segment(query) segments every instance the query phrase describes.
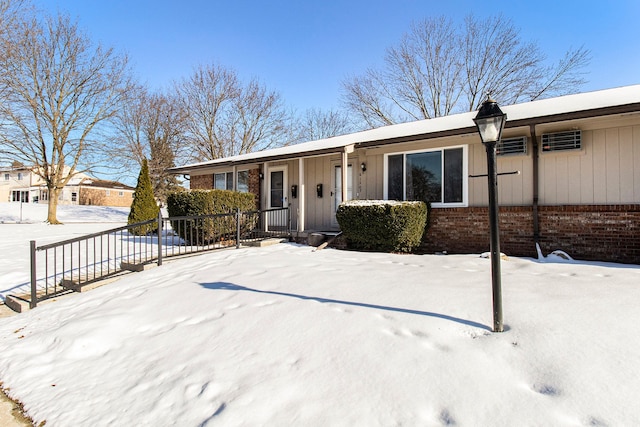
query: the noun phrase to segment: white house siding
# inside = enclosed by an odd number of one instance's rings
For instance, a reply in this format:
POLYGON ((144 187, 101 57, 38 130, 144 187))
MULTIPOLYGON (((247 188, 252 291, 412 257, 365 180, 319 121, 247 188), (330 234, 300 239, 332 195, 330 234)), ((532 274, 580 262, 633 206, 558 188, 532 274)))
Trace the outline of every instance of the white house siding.
POLYGON ((627 204, 640 203, 640 125, 584 130, 582 134, 582 150, 550 154, 544 153, 540 155, 540 204, 547 205, 570 204, 627 204))

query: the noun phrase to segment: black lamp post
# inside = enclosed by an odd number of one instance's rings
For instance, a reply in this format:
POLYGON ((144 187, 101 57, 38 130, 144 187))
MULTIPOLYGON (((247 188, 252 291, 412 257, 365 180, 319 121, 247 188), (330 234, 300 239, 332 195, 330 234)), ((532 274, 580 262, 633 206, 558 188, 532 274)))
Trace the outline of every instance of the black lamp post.
POLYGON ((494 332, 503 332, 503 318, 501 285, 500 250, 498 214, 496 152, 496 146, 500 139, 506 120, 506 114, 502 112, 497 103, 489 97, 481 106, 474 120, 487 153, 487 168, 490 234, 490 249, 492 280, 494 332))

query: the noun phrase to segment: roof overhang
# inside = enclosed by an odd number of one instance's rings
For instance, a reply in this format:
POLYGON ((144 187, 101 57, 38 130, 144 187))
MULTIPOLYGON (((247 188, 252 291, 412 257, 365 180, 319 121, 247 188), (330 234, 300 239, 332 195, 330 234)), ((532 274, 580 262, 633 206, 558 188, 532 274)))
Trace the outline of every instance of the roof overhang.
MULTIPOLYGON (((477 130, 473 120, 477 112, 469 112, 449 116, 383 127, 322 140, 309 142, 257 152, 172 168, 168 170, 175 174, 191 174, 217 168, 247 165, 337 154, 351 152, 350 149, 370 148, 416 141, 421 141, 439 138, 477 134, 477 130)), ((505 129, 559 122, 640 112, 640 85, 558 97, 501 107, 507 115, 505 129)))

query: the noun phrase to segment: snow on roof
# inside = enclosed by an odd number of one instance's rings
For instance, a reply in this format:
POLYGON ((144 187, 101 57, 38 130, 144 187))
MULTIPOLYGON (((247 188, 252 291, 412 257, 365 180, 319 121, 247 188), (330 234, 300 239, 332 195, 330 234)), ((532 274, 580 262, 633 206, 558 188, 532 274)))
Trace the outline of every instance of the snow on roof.
MULTIPOLYGON (((475 128, 473 120, 477 113, 474 111, 447 116, 387 126, 349 134, 277 148, 187 165, 172 169, 177 172, 184 171, 188 173, 189 169, 233 163, 246 163, 263 159, 276 158, 285 158, 293 156, 309 156, 315 153, 333 150, 339 151, 347 146, 406 137, 475 128)), ((624 87, 569 95, 500 107, 507 115, 508 121, 524 120, 599 109, 640 103, 640 85, 633 85, 624 87)))

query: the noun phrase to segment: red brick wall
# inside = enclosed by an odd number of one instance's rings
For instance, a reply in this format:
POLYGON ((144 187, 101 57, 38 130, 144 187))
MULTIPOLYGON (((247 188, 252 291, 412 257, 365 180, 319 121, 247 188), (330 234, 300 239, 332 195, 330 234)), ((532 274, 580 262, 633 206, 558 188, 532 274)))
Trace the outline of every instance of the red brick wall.
POLYGON ((194 175, 190 176, 190 189, 214 189, 214 178, 212 173, 208 175, 194 175))
POLYGON ((255 199, 256 209, 261 210, 260 201, 261 189, 260 170, 258 168, 249 170, 249 192, 255 194, 255 199))
MULTIPOLYGON (((256 209, 260 209, 261 181, 259 177, 260 171, 258 168, 249 170, 249 192, 253 193, 255 196, 256 209)), ((209 174, 207 175, 196 175, 190 177, 190 189, 214 189, 214 174, 209 174)))
POLYGON ((85 205, 107 206, 118 207, 131 207, 134 192, 129 190, 109 189, 109 194, 107 195, 107 189, 89 188, 83 188, 79 188, 78 205, 85 205))
MULTIPOLYGON (((539 243, 545 255, 560 248, 576 259, 607 261, 640 264, 640 205, 571 205, 567 206, 539 206, 539 243)), ((468 208, 439 208, 431 210, 431 225, 425 236, 423 247, 428 252, 443 251, 450 253, 476 253, 489 251, 489 236, 488 211, 486 207, 472 207, 468 208)), ((501 251, 508 255, 537 257, 533 232, 533 217, 531 205, 520 207, 501 207, 499 215, 501 251)))

